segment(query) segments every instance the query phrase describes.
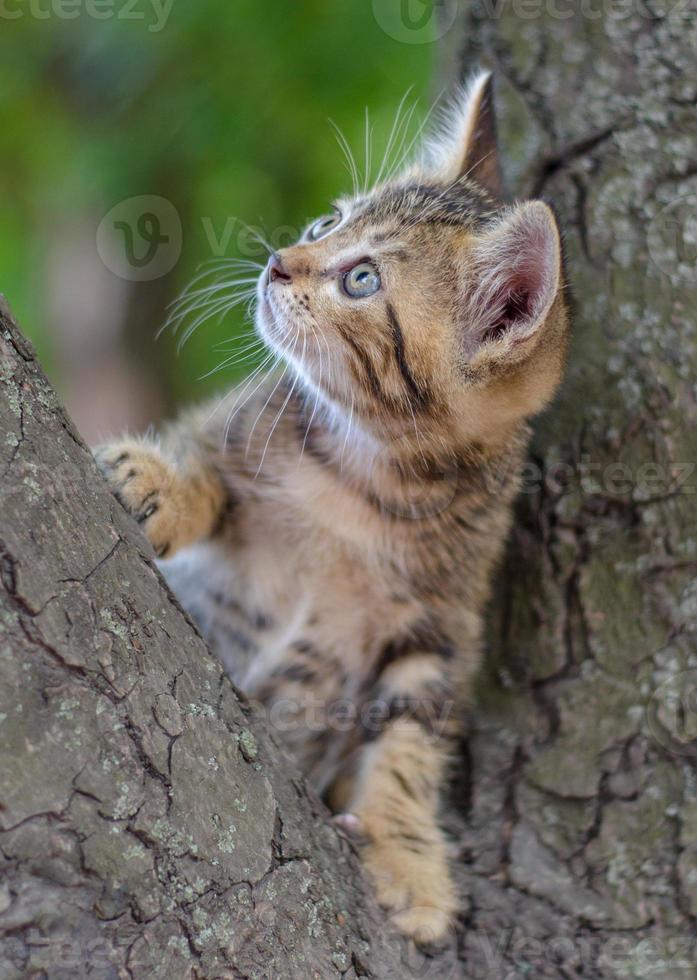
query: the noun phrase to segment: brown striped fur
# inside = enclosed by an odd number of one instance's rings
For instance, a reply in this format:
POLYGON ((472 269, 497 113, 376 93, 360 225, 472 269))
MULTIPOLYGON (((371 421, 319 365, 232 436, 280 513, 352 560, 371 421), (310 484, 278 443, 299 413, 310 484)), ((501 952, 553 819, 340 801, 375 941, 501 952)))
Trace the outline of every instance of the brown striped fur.
POLYGON ((547 404, 562 377, 567 331, 559 240, 553 215, 541 201, 506 207, 500 202, 489 79, 481 75, 457 102, 445 132, 431 144, 422 163, 366 194, 340 201, 341 224, 317 242, 306 237, 277 256, 284 277, 259 279, 257 326, 291 368, 282 380, 270 376, 228 421, 228 406, 193 410, 156 439, 127 439, 101 449, 97 455, 114 489, 140 522, 161 557, 164 571, 238 684, 264 705, 285 744, 336 810, 354 813, 365 837, 364 858, 382 900, 402 929, 422 942, 446 932, 458 907, 438 818, 439 792, 480 658, 482 619, 492 574, 507 533, 528 438, 527 420, 547 404), (353 300, 341 290, 343 272, 366 257, 378 267, 382 286, 374 296, 353 300))

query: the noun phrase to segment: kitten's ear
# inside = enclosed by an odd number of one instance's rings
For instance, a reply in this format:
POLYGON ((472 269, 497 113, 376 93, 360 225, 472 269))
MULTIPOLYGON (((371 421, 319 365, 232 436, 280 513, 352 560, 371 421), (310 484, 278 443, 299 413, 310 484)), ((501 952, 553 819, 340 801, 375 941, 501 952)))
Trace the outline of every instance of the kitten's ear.
POLYGON ((506 213, 502 219, 475 242, 467 259, 468 265, 465 302, 464 344, 466 357, 472 361, 480 357, 511 360, 523 357, 538 335, 561 288, 562 276, 561 244, 557 222, 551 209, 543 201, 534 200, 519 205, 506 213))
POLYGON ((426 149, 428 165, 438 173, 439 178, 450 183, 464 176, 476 181, 494 196, 500 198, 503 194, 503 188, 497 142, 493 95, 493 80, 490 72, 477 74, 458 94, 447 112, 440 132, 428 141, 426 149))

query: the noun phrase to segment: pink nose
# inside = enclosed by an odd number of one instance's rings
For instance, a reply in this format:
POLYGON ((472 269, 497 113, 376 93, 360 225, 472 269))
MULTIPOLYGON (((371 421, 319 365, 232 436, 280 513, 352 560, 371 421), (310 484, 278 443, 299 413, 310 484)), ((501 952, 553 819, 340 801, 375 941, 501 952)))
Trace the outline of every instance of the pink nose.
POLYGON ((273 253, 269 261, 267 271, 267 282, 271 283, 279 280, 286 283, 290 283, 293 278, 287 272, 283 264, 281 256, 277 253, 273 253))

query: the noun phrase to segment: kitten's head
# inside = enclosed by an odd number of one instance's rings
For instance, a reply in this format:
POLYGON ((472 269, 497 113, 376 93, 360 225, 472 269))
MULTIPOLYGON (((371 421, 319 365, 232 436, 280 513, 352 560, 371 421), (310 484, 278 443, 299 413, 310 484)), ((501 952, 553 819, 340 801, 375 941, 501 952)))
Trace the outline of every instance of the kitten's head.
POLYGON ((541 200, 503 205, 493 116, 490 75, 481 75, 458 97, 440 134, 426 142, 422 162, 365 194, 337 201, 332 213, 313 224, 298 243, 273 255, 259 283, 258 327, 265 339, 291 363, 305 383, 338 409, 349 411, 374 431, 395 434, 419 420, 419 430, 449 441, 497 441, 506 437, 521 420, 539 411, 551 398, 562 376, 568 319, 564 300, 560 238, 553 212, 541 200))

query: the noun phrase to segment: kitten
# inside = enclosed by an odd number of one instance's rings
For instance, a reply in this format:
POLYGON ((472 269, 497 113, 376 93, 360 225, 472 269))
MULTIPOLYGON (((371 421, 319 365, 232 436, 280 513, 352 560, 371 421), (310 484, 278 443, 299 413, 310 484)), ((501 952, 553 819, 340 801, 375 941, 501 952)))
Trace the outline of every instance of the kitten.
POLYGON ((439 819, 439 793, 480 659, 482 615, 490 590, 490 578, 506 537, 528 439, 526 420, 547 405, 562 377, 568 335, 559 232, 552 212, 542 201, 502 204, 489 75, 481 75, 459 96, 442 133, 428 141, 421 162, 365 193, 338 201, 332 214, 315 223, 297 244, 272 256, 258 283, 257 331, 291 368, 280 380, 270 376, 231 416, 205 407, 186 416, 157 439, 128 439, 100 448, 96 457, 119 498, 140 523, 162 559, 164 571, 239 687, 264 703, 285 744, 334 809, 365 834, 363 855, 381 900, 402 930, 422 942, 444 936, 458 907, 439 819))

